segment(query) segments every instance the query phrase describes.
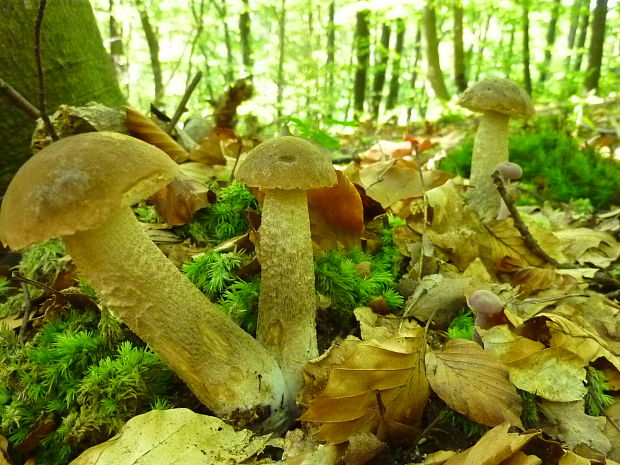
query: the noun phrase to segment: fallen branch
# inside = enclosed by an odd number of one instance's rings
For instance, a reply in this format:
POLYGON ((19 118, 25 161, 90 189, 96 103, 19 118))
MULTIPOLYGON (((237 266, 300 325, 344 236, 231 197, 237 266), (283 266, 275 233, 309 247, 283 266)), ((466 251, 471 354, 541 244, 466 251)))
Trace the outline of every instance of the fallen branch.
POLYGON ((59 137, 48 115, 46 110, 44 77, 41 54, 41 30, 46 3, 46 0, 40 0, 39 8, 37 18, 35 24, 35 51, 39 88, 39 109, 40 115, 49 134, 53 141, 59 140, 59 137))

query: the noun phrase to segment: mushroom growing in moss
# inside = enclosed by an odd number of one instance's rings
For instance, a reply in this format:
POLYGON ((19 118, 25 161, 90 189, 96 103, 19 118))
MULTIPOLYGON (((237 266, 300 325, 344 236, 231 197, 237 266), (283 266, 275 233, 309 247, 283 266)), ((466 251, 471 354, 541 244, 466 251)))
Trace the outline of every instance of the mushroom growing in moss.
POLYGON ((7 189, 0 212, 0 239, 14 250, 54 237, 62 236, 78 269, 92 284, 108 307, 158 354, 187 384, 201 401, 223 419, 251 417, 258 420, 252 426, 262 430, 277 430, 288 419, 291 409, 282 372, 273 358, 259 343, 230 320, 194 286, 163 254, 145 234, 130 206, 168 184, 178 171, 178 166, 162 151, 146 143, 121 134, 101 132, 82 134, 61 139, 37 153, 22 166, 7 189))
POLYGON ((290 394, 294 397, 303 384, 302 368, 305 362, 318 355, 315 324, 316 308, 313 255, 306 190, 334 185, 337 179, 334 168, 326 154, 310 142, 294 136, 281 136, 262 143, 249 153, 237 172, 237 180, 248 185, 262 188, 265 192, 259 236, 258 257, 261 267, 261 283, 257 329, 257 338, 276 358, 284 371, 289 387, 290 394))
POLYGON ((527 119, 531 118, 535 112, 530 98, 524 90, 508 79, 492 78, 478 82, 465 91, 458 101, 460 105, 473 111, 483 112, 474 143, 472 158, 470 180, 472 187, 468 194, 470 204, 478 213, 483 222, 487 222, 497 217, 500 206, 500 197, 493 183, 492 175, 497 165, 509 161, 508 140, 509 117, 516 117, 527 119))

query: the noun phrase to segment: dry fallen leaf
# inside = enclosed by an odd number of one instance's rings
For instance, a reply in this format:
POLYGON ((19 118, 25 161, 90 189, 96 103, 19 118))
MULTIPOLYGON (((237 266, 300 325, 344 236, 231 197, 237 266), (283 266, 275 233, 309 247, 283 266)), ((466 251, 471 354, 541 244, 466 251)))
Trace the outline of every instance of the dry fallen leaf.
POLYGON ((150 199, 156 207, 157 212, 166 224, 173 226, 183 225, 190 222, 195 212, 209 205, 208 194, 208 189, 198 182, 182 174, 178 174, 169 184, 152 195, 150 199))
POLYGON ((520 417, 521 411, 521 399, 509 379, 508 372, 498 362, 496 358, 473 341, 462 339, 453 339, 448 341, 441 352, 427 352, 426 357, 427 376, 432 389, 449 407, 476 422, 490 426, 496 426, 505 422, 522 428, 520 417))
POLYGON ((193 161, 202 163, 209 166, 216 165, 226 165, 225 155, 233 158, 239 156, 243 148, 239 138, 233 133, 232 129, 215 127, 203 138, 198 146, 190 152, 188 158, 193 161))
POLYGON ((558 465, 591 465, 591 461, 574 453, 569 451, 566 451, 564 456, 561 457, 558 462, 558 465))
POLYGON ((423 360, 425 347, 424 330, 415 323, 401 320, 402 325, 396 333, 382 340, 361 340, 349 338, 333 349, 331 357, 322 358, 310 364, 329 364, 331 369, 326 387, 310 404, 307 411, 301 416, 300 421, 319 423, 319 438, 331 444, 342 443, 359 432, 372 432, 381 440, 392 435, 396 431, 409 431, 419 421, 430 392, 424 372, 423 360), (348 351, 348 356, 339 364, 331 366, 329 358, 336 357, 340 350, 348 351))
POLYGON ((576 228, 556 232, 555 235, 559 238, 563 253, 571 260, 576 261, 581 264, 589 263, 601 268, 606 268, 615 260, 620 256, 620 245, 611 234, 594 230, 587 228, 576 228))

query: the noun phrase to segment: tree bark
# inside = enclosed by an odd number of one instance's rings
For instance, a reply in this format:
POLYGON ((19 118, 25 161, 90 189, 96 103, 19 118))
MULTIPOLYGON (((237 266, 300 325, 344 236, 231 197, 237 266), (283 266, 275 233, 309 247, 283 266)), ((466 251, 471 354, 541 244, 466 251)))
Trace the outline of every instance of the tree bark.
POLYGON ((251 24, 249 0, 242 0, 243 8, 239 18, 239 24, 241 48, 242 54, 242 62, 244 67, 244 71, 247 75, 251 75, 253 71, 252 43, 251 42, 251 24))
POLYGON ((573 69, 575 71, 579 71, 581 68, 583 53, 587 39, 587 35, 590 17, 589 2, 585 1, 582 9, 582 13, 576 47, 577 47, 577 52, 573 69))
POLYGON ((412 95, 411 100, 408 106, 407 111, 407 121, 410 121, 413 108, 415 101, 415 94, 417 82, 418 74, 418 68, 421 56, 422 28, 419 24, 416 33, 414 47, 414 60, 412 66, 410 83, 412 95))
POLYGON ((607 9, 607 0, 597 0, 592 19, 590 44, 588 52, 588 67, 586 72, 585 85, 586 90, 590 91, 593 90, 598 94, 598 88, 601 71, 601 67, 603 54, 603 49, 605 34, 607 9))
POLYGON ((532 91, 531 75, 530 70, 530 59, 529 36, 529 0, 522 0, 522 39, 523 41, 522 54, 523 72, 524 88, 528 95, 531 95, 532 91))
POLYGON ((516 32, 516 28, 514 23, 512 23, 510 31, 510 35, 508 47, 504 57, 504 74, 506 78, 510 78, 511 71, 512 67, 512 63, 514 52, 514 45, 516 32))
POLYGON ((154 30, 145 6, 142 0, 137 0, 136 4, 147 43, 150 55, 152 72, 154 81, 154 95, 153 102, 155 106, 160 106, 164 95, 164 89, 161 65, 159 58, 159 42, 156 31, 154 30))
MULTIPOLYGON (((48 112, 53 113, 59 104, 82 105, 94 101, 111 106, 122 105, 125 100, 119 88, 114 68, 104 47, 91 6, 87 0, 55 0, 47 4, 42 27, 41 44, 48 112)), ((0 77, 12 86, 33 104, 38 105, 38 83, 34 47, 34 26, 39 2, 25 2, 21 0, 1 0, 0 5, 0 15, 3 19, 0 23, 0 77)), ((0 141, 0 193, 4 191, 14 173, 30 155, 30 140, 35 124, 33 120, 14 106, 4 95, 0 94, 0 141)))
POLYGON ((279 52, 277 78, 276 85, 277 83, 277 99, 276 104, 278 117, 282 116, 283 104, 284 80, 284 68, 285 54, 286 36, 285 38, 286 30, 286 0, 281 0, 278 24, 279 52))
POLYGON ((327 35, 327 40, 326 49, 327 53, 326 68, 327 81, 326 88, 326 100, 328 103, 326 116, 331 119, 334 109, 334 102, 333 93, 334 85, 335 51, 335 1, 331 1, 328 10, 327 35))
POLYGON ((380 42, 377 46, 375 52, 375 67, 373 86, 373 91, 371 105, 371 112, 374 120, 378 119, 380 105, 383 95, 383 89, 385 81, 391 32, 391 26, 387 23, 383 23, 380 42))
POLYGON ((556 37, 557 24, 560 14, 561 0, 554 0, 553 7, 547 31, 546 40, 546 44, 543 63, 542 63, 539 77, 539 81, 542 85, 547 79, 552 57, 552 51, 556 37))
POLYGON ((370 52, 369 31, 369 20, 370 10, 361 10, 356 15, 355 47, 357 58, 357 63, 355 71, 354 94, 354 110, 355 118, 359 118, 363 112, 364 108, 365 95, 366 91, 367 73, 370 52))
POLYGON ((454 78, 455 84, 459 92, 464 92, 467 87, 467 83, 464 54, 463 33, 463 13, 462 0, 456 0, 453 8, 453 12, 454 56, 454 78))
POLYGON ((577 32, 583 0, 575 0, 571 8, 570 25, 569 32, 567 38, 567 48, 570 52, 566 59, 565 64, 565 71, 568 72, 569 71, 572 57, 572 53, 574 49, 575 45, 577 32))
POLYGON ((493 15, 489 14, 486 19, 484 28, 481 29, 478 42, 479 44, 477 56, 476 66, 475 81, 479 81, 480 75, 484 61, 484 52, 486 47, 486 43, 490 26, 492 16, 493 15))
POLYGON ((429 82, 437 98, 441 100, 447 101, 450 97, 444 81, 443 75, 440 64, 438 48, 439 44, 436 27, 436 15, 433 0, 428 0, 424 9, 423 22, 426 50, 427 70, 429 82))
POLYGON ((394 49, 394 55, 392 59, 389 92, 387 98, 385 108, 389 110, 394 108, 398 99, 398 96, 400 84, 400 74, 402 55, 404 47, 404 41, 406 29, 404 18, 396 18, 396 43, 394 49))

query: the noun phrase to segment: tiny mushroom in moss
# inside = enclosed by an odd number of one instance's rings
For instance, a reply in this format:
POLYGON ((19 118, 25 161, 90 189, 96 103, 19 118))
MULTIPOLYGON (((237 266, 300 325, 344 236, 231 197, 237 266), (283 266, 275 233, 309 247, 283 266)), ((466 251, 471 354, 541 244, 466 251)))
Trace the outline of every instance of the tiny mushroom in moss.
POLYGON ((293 412, 283 374, 274 358, 254 339, 235 324, 212 303, 173 265, 147 236, 130 207, 168 184, 178 172, 178 166, 164 152, 135 138, 110 132, 82 134, 61 139, 37 153, 22 166, 7 189, 0 212, 0 240, 15 250, 55 237, 62 236, 78 269, 91 283, 108 307, 158 354, 187 384, 201 401, 223 419, 254 417, 258 421, 251 425, 258 430, 279 430, 293 412))
MULTIPOLYGON (((468 300, 468 306, 476 311, 475 326, 484 329, 488 329, 488 317, 491 315, 496 315, 502 312, 503 306, 501 299, 493 292, 486 290, 477 290, 471 294, 468 300)), ((476 332, 473 339, 477 342, 480 342, 479 336, 476 332)))
POLYGON ((500 207, 500 197, 493 183, 492 174, 498 164, 509 160, 508 139, 509 117, 519 117, 525 119, 531 118, 535 112, 530 98, 524 90, 508 79, 498 78, 491 78, 479 82, 473 85, 464 92, 458 101, 460 105, 473 111, 483 112, 474 143, 472 158, 470 179, 472 187, 468 195, 470 204, 478 213, 484 223, 496 218, 500 207))
MULTIPOLYGON (((506 182, 506 192, 510 199, 510 200, 514 202, 518 196, 519 190, 512 182, 520 179, 523 173, 522 168, 518 164, 511 162, 504 162, 496 165, 496 170, 506 182)), ((497 218, 499 220, 506 219, 509 215, 509 211, 507 206, 503 199, 501 199, 500 207, 497 218)))
POLYGON ((308 211, 306 190, 334 185, 337 179, 335 171, 326 153, 312 143, 294 136, 280 136, 262 143, 249 153, 237 172, 237 180, 250 186, 263 188, 265 194, 259 233, 258 258, 261 265, 261 284, 257 330, 257 339, 265 345, 277 359, 285 373, 291 395, 295 396, 303 384, 302 368, 306 361, 318 355, 315 321, 316 309, 313 252, 308 211))

